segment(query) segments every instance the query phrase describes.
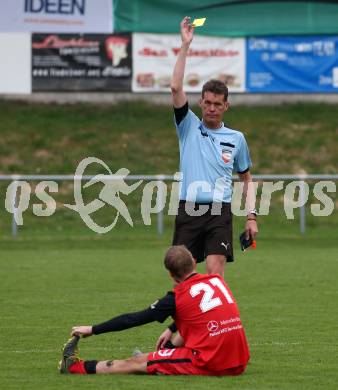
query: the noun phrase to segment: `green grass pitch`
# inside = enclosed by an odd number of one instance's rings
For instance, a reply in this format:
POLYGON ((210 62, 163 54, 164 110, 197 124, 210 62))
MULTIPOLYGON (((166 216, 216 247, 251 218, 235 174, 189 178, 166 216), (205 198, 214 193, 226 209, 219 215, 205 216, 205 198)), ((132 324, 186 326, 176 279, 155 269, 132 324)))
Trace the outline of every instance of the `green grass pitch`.
MULTIPOLYGON (((264 228, 263 223, 257 249, 241 253, 236 247, 236 262, 227 266, 225 276, 238 301, 251 349, 251 360, 245 375, 238 377, 209 378, 203 377, 123 376, 61 376, 56 369, 61 347, 68 337, 71 326, 99 322, 125 312, 143 309, 172 287, 162 267, 162 258, 171 236, 170 228, 161 238, 151 229, 119 229, 102 238, 95 235, 68 236, 64 233, 38 236, 21 234, 17 239, 5 238, 0 239, 1 311, 0 354, 1 358, 0 389, 152 389, 205 389, 209 387, 215 389, 336 389, 338 381, 338 345, 337 330, 338 318, 337 301, 338 250, 333 229, 313 229, 303 238, 287 229, 275 227, 264 228)), ((166 325, 155 323, 134 329, 92 337, 80 342, 81 357, 88 359, 124 358, 128 356, 135 346, 146 352, 153 350, 157 338, 166 325)))

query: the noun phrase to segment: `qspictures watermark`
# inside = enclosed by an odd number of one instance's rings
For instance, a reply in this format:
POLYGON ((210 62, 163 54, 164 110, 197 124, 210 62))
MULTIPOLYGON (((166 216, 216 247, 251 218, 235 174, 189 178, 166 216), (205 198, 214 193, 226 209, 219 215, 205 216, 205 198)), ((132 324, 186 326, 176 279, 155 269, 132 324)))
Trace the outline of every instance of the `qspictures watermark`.
MULTIPOLYGON (((74 177, 74 203, 61 205, 77 213, 90 230, 100 234, 109 233, 115 226, 121 216, 130 226, 134 225, 128 206, 127 197, 134 192, 142 191, 140 206, 140 211, 144 225, 152 225, 152 216, 164 211, 167 207, 167 215, 177 215, 179 201, 180 181, 183 175, 179 172, 175 173, 171 187, 163 180, 157 180, 147 181, 143 179, 138 180, 132 184, 128 184, 130 171, 126 168, 121 168, 113 174, 108 165, 103 161, 95 157, 89 157, 82 160, 77 167, 74 177), (102 208, 110 208, 109 212, 113 216, 110 224, 102 227, 95 219, 95 213, 102 208), (96 198, 86 203, 83 194, 88 188, 100 182, 100 190, 96 198), (104 169, 106 173, 89 177, 84 173, 92 164, 104 169)), ((311 194, 316 202, 310 205, 310 210, 313 216, 320 217, 330 216, 335 208, 334 200, 327 193, 336 193, 336 183, 329 180, 322 180, 315 183, 311 191, 308 183, 302 180, 287 182, 281 180, 276 182, 267 181, 252 183, 252 200, 260 215, 269 215, 271 203, 272 193, 279 192, 283 200, 283 206, 286 218, 295 219, 295 210, 306 205, 311 194), (261 193, 258 201, 257 193, 259 188, 261 193)), ((41 202, 32 204, 33 214, 38 217, 49 217, 57 212, 57 203, 52 194, 56 194, 60 191, 58 182, 51 180, 40 181, 34 188, 25 180, 15 180, 6 189, 5 208, 13 216, 17 225, 24 225, 24 214, 31 205, 31 197, 33 193, 41 202)), ((232 213, 237 216, 246 216, 248 208, 248 199, 243 203, 243 182, 230 183, 221 178, 211 187, 210 183, 199 181, 190 184, 187 190, 187 197, 190 201, 186 203, 186 212, 190 215, 198 216, 206 213, 210 206, 201 204, 197 206, 195 202, 198 191, 213 193, 213 199, 211 213, 217 215, 220 211, 220 201, 223 197, 223 193, 232 186, 232 213)))

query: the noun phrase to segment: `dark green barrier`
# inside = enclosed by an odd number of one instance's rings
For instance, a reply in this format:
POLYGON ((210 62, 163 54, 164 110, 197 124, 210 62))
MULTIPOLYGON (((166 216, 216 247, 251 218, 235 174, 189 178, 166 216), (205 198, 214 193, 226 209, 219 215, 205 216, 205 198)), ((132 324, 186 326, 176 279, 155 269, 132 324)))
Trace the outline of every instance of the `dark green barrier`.
POLYGON ((208 35, 225 36, 270 35, 307 34, 333 34, 338 32, 338 1, 245 1, 241 0, 233 1, 227 0, 219 1, 185 0, 184 2, 177 0, 160 1, 142 0, 125 1, 114 0, 115 32, 125 31, 140 32, 177 33, 179 29, 179 23, 184 16, 188 15, 194 18, 207 17, 206 23, 198 32, 208 35))

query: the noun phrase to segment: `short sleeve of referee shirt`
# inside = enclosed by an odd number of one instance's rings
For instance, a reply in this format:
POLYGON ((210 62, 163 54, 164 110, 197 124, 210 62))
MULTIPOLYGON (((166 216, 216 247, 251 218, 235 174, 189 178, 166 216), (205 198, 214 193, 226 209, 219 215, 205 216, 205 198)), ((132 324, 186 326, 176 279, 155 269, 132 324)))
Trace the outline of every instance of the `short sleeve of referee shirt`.
POLYGON ((198 117, 189 109, 188 110, 186 114, 177 126, 176 120, 175 119, 175 124, 178 136, 180 141, 183 142, 185 141, 188 135, 189 131, 193 128, 198 128, 200 123, 200 121, 198 117))
POLYGON ((248 147, 247 143, 243 134, 241 133, 240 132, 241 135, 238 146, 238 150, 235 157, 234 162, 234 170, 238 173, 246 173, 252 166, 252 164, 248 147))
POLYGON ((153 316, 154 320, 158 321, 158 322, 162 323, 170 316, 174 316, 176 310, 175 297, 174 293, 170 291, 162 298, 156 301, 152 304, 151 303, 150 308, 152 311, 153 316))

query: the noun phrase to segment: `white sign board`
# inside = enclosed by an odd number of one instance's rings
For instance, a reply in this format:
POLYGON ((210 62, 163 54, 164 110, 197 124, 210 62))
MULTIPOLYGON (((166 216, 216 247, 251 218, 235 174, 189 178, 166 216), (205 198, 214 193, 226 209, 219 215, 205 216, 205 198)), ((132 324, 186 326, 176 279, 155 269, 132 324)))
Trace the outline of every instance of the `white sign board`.
POLYGON ((1 55, 0 68, 0 94, 31 94, 31 37, 30 33, 0 33, 0 51, 1 55))
POLYGON ((113 9, 112 11, 113 0, 1 0, 0 7, 0 32, 74 32, 79 33, 83 32, 100 33, 111 33, 113 30, 113 9))
MULTIPOLYGON (((231 92, 245 92, 245 38, 222 38, 196 35, 190 47, 188 54, 184 83, 184 89, 188 92, 201 92, 202 85, 209 79, 216 79, 223 80, 228 86, 231 92)), ((135 33, 133 36, 133 73, 132 90, 136 92, 159 91, 169 91, 171 77, 181 44, 181 39, 179 35, 165 34, 153 34, 135 33)))

